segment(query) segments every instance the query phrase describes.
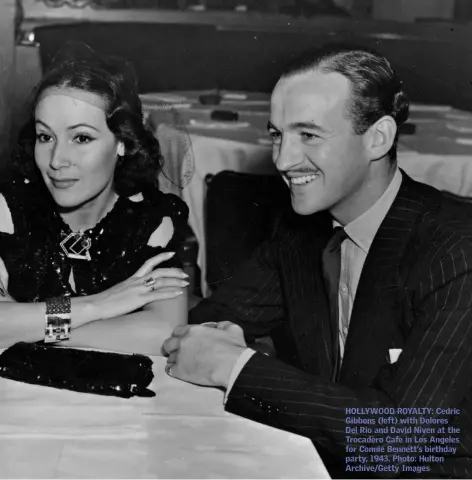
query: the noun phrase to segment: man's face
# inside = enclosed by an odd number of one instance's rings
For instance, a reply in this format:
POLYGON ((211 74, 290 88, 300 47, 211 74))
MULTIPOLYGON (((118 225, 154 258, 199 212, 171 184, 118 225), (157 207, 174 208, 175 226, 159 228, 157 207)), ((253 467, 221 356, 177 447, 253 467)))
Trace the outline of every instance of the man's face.
POLYGON ((324 73, 315 71, 281 79, 276 86, 272 94, 269 130, 273 140, 273 161, 289 187, 291 192, 292 205, 296 213, 306 215, 329 209, 335 218, 341 217, 344 210, 350 210, 350 205, 368 184, 368 171, 370 162, 365 145, 364 135, 355 135, 352 122, 348 115, 348 108, 351 96, 350 83, 347 78, 337 73, 324 73))

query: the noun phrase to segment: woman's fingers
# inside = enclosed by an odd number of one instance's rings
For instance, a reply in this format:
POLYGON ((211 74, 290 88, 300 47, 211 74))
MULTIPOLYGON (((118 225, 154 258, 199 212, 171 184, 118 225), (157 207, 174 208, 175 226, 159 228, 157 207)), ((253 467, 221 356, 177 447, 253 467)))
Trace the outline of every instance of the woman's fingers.
POLYGON ((184 293, 183 289, 179 288, 175 288, 173 289, 167 289, 163 291, 161 290, 154 290, 156 291, 149 292, 149 299, 147 303, 150 303, 154 301, 170 299, 175 298, 183 294, 184 293))
POLYGON ((150 278, 142 282, 143 287, 151 291, 156 291, 161 289, 170 287, 183 288, 187 287, 190 283, 181 279, 169 277, 170 278, 154 278, 153 282, 150 278))
POLYGON ((146 261, 142 266, 134 275, 140 277, 148 274, 153 271, 156 266, 163 262, 168 260, 174 256, 176 252, 165 252, 167 253, 162 253, 151 258, 146 261))
POLYGON ((185 278, 188 278, 188 275, 182 270, 178 268, 159 268, 150 273, 151 274, 149 275, 156 279, 158 278, 169 277, 179 278, 181 279, 185 278))

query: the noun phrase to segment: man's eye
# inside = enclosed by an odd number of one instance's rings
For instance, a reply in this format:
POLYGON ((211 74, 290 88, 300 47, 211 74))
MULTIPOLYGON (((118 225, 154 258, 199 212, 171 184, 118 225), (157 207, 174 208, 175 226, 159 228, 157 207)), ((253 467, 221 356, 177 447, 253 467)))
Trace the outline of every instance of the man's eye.
POLYGON ((277 143, 280 142, 281 134, 279 132, 271 131, 270 130, 269 134, 271 138, 273 143, 277 143))
POLYGON ((42 143, 46 143, 50 141, 51 141, 52 137, 50 135, 43 133, 38 133, 37 132, 36 137, 37 142, 42 143))
POLYGON ((307 132, 301 132, 301 136, 303 141, 309 141, 320 138, 319 136, 313 133, 307 132))
POLYGON ((91 136, 83 134, 79 134, 81 135, 77 135, 74 140, 78 143, 81 144, 83 144, 91 142, 93 139, 91 136))

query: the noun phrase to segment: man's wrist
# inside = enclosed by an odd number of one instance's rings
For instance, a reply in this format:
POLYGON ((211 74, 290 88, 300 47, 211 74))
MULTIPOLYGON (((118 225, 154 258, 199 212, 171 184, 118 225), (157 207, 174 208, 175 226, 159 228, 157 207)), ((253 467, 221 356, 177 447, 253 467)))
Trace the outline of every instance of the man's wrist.
POLYGON ((217 356, 218 360, 218 364, 216 368, 213 372, 211 378, 213 385, 219 387, 228 388, 228 386, 231 374, 236 363, 241 354, 247 347, 233 346, 226 349, 217 356))
POLYGON ((247 363, 256 352, 250 348, 246 348, 240 355, 236 363, 233 368, 229 379, 229 383, 226 390, 223 402, 224 406, 225 405, 233 387, 237 380, 242 370, 243 370, 247 363))

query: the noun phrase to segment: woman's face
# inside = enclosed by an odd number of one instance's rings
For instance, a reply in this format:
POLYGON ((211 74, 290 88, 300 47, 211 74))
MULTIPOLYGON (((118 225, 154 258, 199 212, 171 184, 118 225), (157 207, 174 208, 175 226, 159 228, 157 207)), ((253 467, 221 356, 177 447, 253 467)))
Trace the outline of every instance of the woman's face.
POLYGON ((113 190, 113 177, 118 155, 124 155, 124 146, 116 140, 106 123, 106 103, 99 95, 72 88, 50 88, 41 95, 35 110, 36 139, 35 148, 35 160, 44 180, 56 203, 63 208, 72 209, 80 207, 99 198, 106 198, 113 190))

